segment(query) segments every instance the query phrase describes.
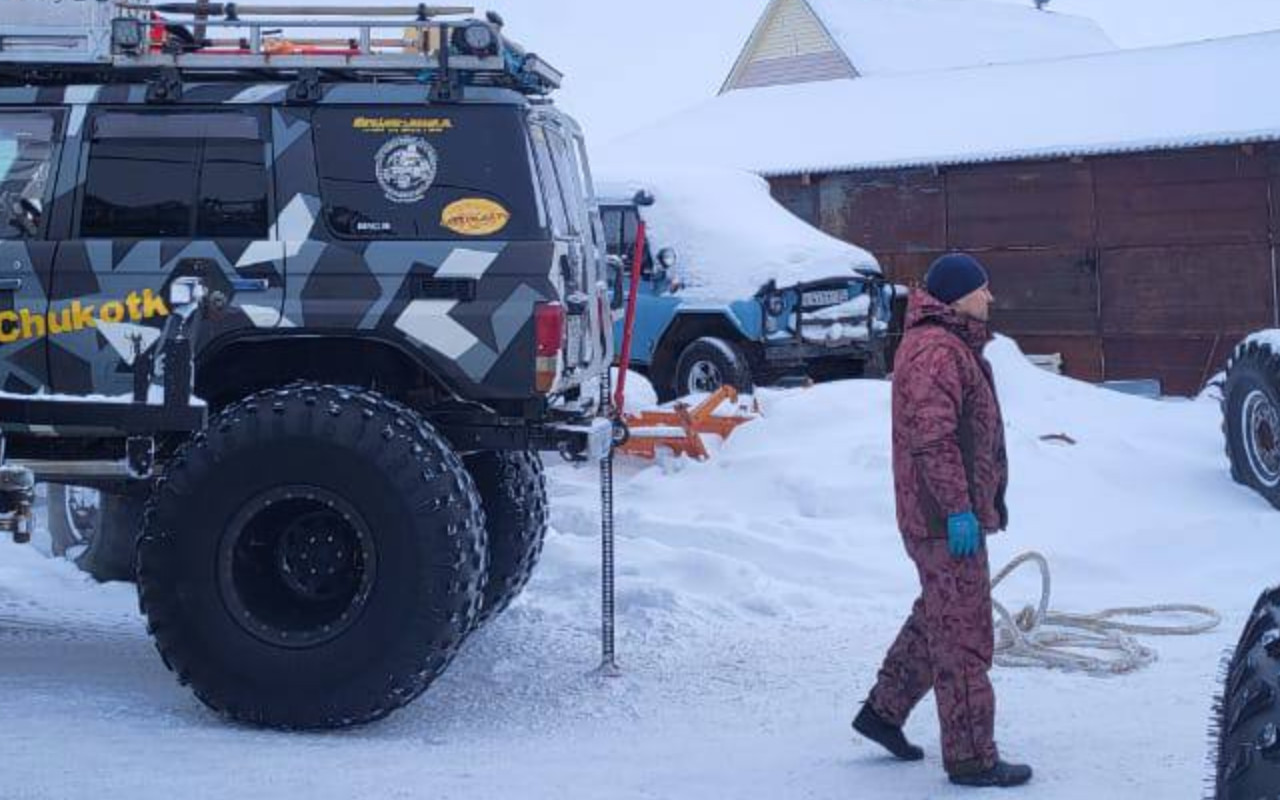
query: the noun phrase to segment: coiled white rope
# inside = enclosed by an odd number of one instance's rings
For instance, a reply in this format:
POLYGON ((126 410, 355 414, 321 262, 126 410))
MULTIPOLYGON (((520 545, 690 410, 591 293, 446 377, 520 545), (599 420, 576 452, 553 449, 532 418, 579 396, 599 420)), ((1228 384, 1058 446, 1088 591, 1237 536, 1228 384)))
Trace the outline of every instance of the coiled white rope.
POLYGON ((1221 615, 1211 608, 1190 604, 1166 604, 1108 609, 1092 614, 1068 614, 1050 610, 1051 576, 1047 559, 1038 552, 1029 552, 1017 557, 1001 570, 991 582, 992 590, 1018 568, 1027 563, 1035 563, 1040 570, 1042 587, 1038 605, 1026 607, 1015 616, 993 598, 993 605, 997 617, 995 629, 995 663, 1007 667, 1039 667, 1084 672, 1094 675, 1126 674, 1147 666, 1157 659, 1157 651, 1140 643, 1134 635, 1198 635, 1214 629, 1221 623, 1221 615), (1203 621, 1186 624, 1139 624, 1120 620, 1158 615, 1188 615, 1205 617, 1203 621))

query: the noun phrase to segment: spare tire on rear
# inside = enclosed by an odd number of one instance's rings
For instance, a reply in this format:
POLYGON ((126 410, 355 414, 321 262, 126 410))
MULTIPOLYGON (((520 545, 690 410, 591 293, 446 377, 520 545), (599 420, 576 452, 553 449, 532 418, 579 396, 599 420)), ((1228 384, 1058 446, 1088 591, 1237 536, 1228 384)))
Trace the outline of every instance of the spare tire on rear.
POLYGON ((1280 509, 1280 348, 1258 337, 1253 337, 1237 348, 1230 361, 1223 393, 1224 424, 1233 476, 1237 481, 1254 489, 1280 509))
POLYGON ((417 697, 445 670, 479 617, 486 567, 485 527, 478 494, 467 470, 439 433, 414 412, 375 393, 313 384, 259 393, 222 411, 171 460, 148 505, 138 552, 140 602, 165 663, 211 708, 244 723, 290 729, 337 728, 376 720, 417 697))

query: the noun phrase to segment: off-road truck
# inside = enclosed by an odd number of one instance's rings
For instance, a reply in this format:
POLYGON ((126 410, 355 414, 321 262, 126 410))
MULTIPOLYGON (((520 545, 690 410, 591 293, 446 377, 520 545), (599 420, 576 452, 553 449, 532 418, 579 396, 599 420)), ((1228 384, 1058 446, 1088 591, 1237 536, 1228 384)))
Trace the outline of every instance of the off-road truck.
POLYGON ((613 427, 600 414, 612 344, 601 230, 580 128, 548 100, 561 74, 504 36, 501 17, 473 18, 469 9, 358 7, 305 9, 213 3, 0 0, 0 430, 3 434, 0 522, 22 539, 30 532, 31 479, 97 489, 107 498, 94 525, 100 568, 136 574, 141 607, 165 664, 209 706, 236 721, 285 728, 338 727, 377 719, 416 697, 445 669, 468 633, 512 601, 537 561, 548 519, 541 451, 585 461, 607 453, 613 427))

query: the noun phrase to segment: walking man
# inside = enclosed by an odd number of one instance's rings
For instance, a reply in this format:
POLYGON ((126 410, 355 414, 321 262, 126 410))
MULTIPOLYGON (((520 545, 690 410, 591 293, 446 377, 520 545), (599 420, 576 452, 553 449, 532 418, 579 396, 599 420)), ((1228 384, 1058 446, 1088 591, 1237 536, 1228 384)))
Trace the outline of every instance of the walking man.
POLYGON ((925 291, 915 290, 910 298, 905 337, 897 354, 893 383, 893 458, 898 525, 921 582, 921 594, 878 674, 877 682, 853 724, 857 731, 905 761, 923 759, 923 751, 905 738, 902 728, 912 710, 932 688, 938 708, 944 764, 952 784, 1007 787, 1025 784, 1031 777, 1031 768, 1001 761, 994 739, 995 696, 989 679, 994 643, 990 574, 984 536, 1005 529, 1008 519, 1005 498, 1008 471, 1001 414, 990 366, 981 352, 991 337, 988 325, 991 302, 987 272, 974 257, 953 253, 934 262, 925 279, 925 291))

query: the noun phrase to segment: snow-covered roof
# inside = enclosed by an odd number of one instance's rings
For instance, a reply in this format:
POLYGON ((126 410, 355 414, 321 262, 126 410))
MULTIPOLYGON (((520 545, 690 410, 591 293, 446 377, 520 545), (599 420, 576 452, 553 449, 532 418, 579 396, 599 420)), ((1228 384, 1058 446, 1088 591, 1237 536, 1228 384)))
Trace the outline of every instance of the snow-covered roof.
MULTIPOLYGON (((1051 0, 1048 10, 1094 19, 1120 48, 1146 47, 1203 40, 1280 29, 1280 4, 1274 0, 1051 0)), ((1032 0, 1000 0, 1020 6, 1028 6, 1032 0)))
POLYGON ((1280 105, 1265 100, 1264 82, 1280 72, 1280 31, 1191 44, 1045 61, 733 91, 658 124, 641 129, 601 151, 604 160, 620 163, 654 161, 732 166, 770 176, 920 165, 940 165, 1280 140, 1280 105))
POLYGON ((857 71, 864 76, 1083 55, 1114 50, 1115 46, 1094 20, 1036 9, 1029 1, 1023 6, 980 0, 806 0, 857 71))
POLYGON ((772 198, 768 185, 760 176, 737 170, 684 168, 670 169, 650 165, 644 170, 606 170, 597 179, 597 194, 605 201, 631 199, 640 188, 652 192, 656 203, 642 211, 656 247, 675 247, 681 260, 674 271, 684 285, 680 296, 690 302, 733 301, 751 297, 772 279, 783 287, 840 276, 852 276, 856 270, 881 271, 876 260, 869 252, 828 235, 799 219, 772 198))

